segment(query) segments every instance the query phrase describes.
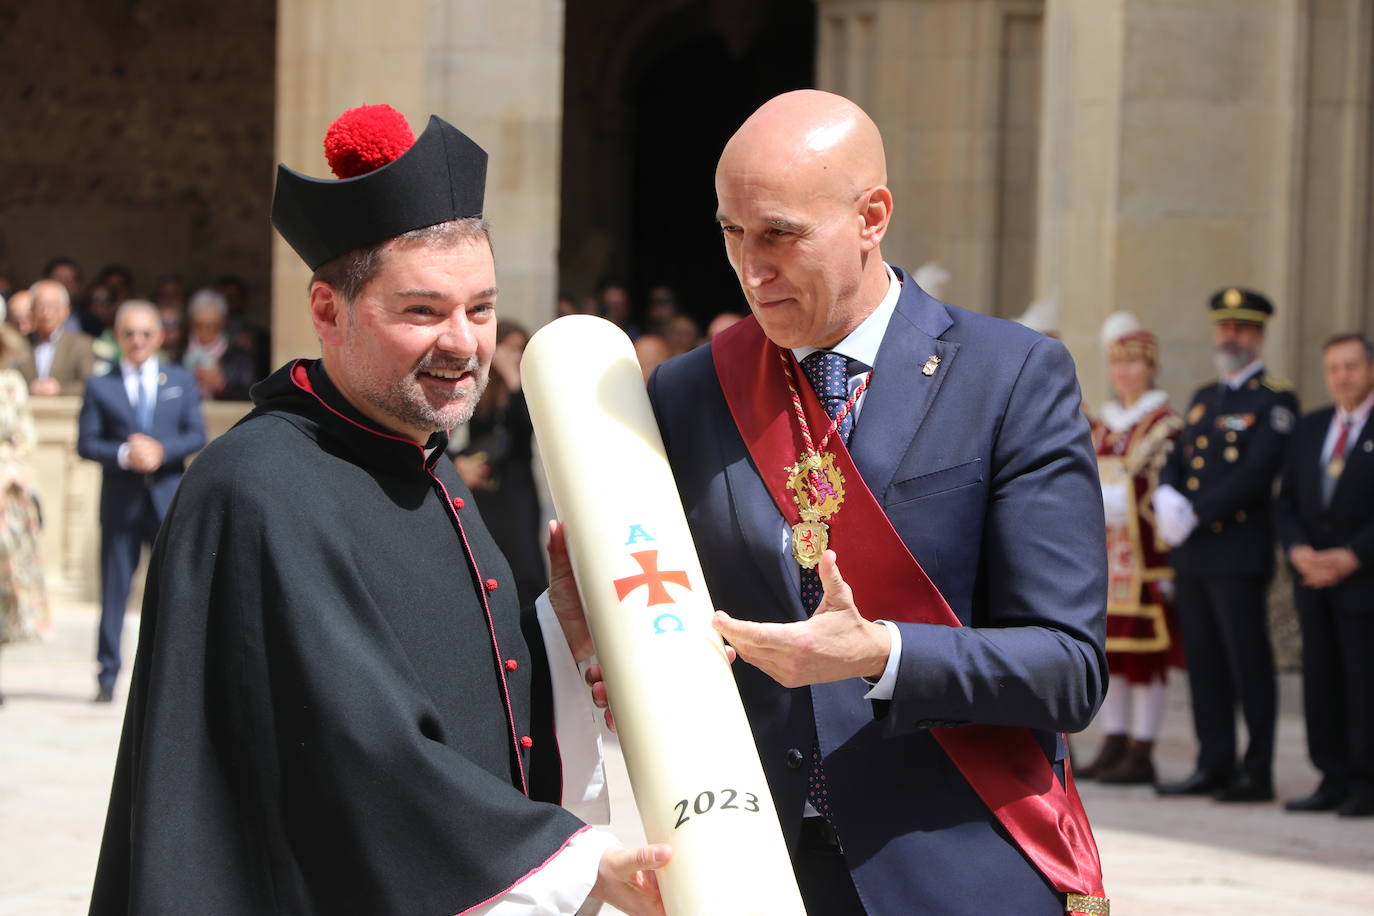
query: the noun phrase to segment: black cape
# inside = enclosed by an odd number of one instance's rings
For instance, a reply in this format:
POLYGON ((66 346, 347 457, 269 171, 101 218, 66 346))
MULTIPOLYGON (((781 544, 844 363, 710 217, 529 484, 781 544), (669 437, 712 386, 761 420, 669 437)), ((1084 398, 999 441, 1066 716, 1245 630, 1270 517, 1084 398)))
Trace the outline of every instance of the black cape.
POLYGON ((559 850, 584 825, 555 803, 561 780, 548 712, 547 670, 532 614, 520 615, 513 580, 436 435, 431 453, 382 431, 350 407, 317 364, 299 360, 254 388, 255 411, 193 462, 166 517, 150 563, 136 662, 91 906, 91 914, 455 914, 499 894, 559 850))

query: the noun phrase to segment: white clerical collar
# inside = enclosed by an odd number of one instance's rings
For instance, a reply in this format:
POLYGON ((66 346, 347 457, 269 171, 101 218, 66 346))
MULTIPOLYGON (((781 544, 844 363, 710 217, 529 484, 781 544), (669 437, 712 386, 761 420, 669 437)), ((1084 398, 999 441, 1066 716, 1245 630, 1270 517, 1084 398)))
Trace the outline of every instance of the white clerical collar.
POLYGON ((1256 359, 1234 373, 1222 376, 1222 383, 1233 390, 1237 390, 1248 380, 1263 369, 1262 359, 1256 359))
POLYGON ((1168 396, 1166 392, 1158 389, 1151 389, 1143 394, 1129 407, 1123 407, 1118 400, 1110 400, 1103 404, 1101 410, 1101 421, 1112 433, 1122 433, 1132 428, 1151 413, 1167 402, 1168 396))
MULTIPOLYGON (((900 295, 902 285, 889 265, 883 264, 889 279, 889 285, 886 293, 876 308, 847 336, 831 349, 851 360, 851 375, 875 366, 877 354, 900 295)), ((805 346, 791 350, 798 362, 820 348, 805 346)))

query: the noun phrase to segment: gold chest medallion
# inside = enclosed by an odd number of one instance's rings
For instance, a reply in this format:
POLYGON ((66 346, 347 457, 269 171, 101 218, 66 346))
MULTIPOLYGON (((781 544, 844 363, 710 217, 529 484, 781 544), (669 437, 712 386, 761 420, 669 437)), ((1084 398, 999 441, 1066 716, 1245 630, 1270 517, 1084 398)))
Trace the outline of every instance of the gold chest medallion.
POLYGON ((813 454, 800 456, 796 464, 785 469, 788 473, 787 484, 797 503, 802 521, 792 526, 791 548, 794 557, 803 568, 814 568, 828 545, 828 526, 825 521, 839 511, 844 499, 844 478, 831 453, 813 454))

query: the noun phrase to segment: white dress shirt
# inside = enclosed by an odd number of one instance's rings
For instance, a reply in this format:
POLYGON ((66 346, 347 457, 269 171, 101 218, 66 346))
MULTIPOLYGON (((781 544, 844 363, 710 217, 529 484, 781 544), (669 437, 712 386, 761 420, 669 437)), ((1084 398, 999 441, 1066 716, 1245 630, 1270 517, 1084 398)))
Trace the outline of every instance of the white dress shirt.
POLYGON ((33 344, 33 355, 35 363, 36 377, 41 378, 51 377, 51 369, 55 354, 55 346, 63 331, 63 327, 56 328, 47 340, 33 344))

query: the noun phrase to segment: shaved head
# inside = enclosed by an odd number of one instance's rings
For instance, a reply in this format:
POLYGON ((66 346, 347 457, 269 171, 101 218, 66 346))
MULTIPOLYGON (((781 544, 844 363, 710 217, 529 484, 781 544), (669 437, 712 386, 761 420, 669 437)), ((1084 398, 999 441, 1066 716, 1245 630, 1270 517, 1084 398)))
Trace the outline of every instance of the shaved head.
POLYGON ((840 96, 815 90, 801 90, 774 97, 749 117, 726 145, 717 167, 718 220, 724 233, 727 254, 751 308, 769 338, 782 347, 832 346, 853 330, 881 301, 889 283, 878 247, 891 218, 892 198, 886 186, 886 164, 881 135, 871 118, 854 103, 840 96))
POLYGON ((750 116, 727 143, 717 170, 791 173, 788 179, 808 181, 816 193, 832 194, 841 199, 854 200, 871 187, 888 183, 883 140, 875 123, 859 106, 841 96, 817 90, 798 90, 774 97, 750 116))

